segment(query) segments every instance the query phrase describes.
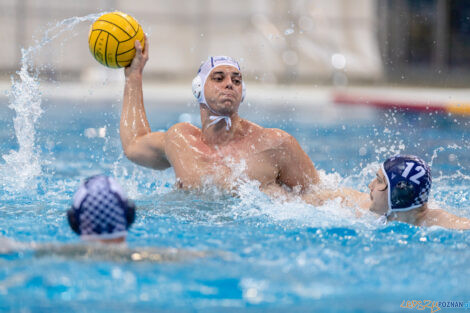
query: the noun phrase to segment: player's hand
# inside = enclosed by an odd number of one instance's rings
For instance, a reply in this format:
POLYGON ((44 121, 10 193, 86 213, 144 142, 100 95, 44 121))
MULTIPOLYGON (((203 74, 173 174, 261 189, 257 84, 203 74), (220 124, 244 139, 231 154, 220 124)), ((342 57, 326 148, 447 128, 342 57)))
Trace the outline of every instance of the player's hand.
POLYGON ((143 48, 142 45, 140 41, 136 40, 135 43, 136 54, 130 65, 125 68, 125 76, 128 77, 132 74, 134 73, 138 74, 142 74, 144 66, 148 60, 149 56, 148 57, 149 47, 149 42, 147 37, 144 33, 144 40, 145 44, 143 48))

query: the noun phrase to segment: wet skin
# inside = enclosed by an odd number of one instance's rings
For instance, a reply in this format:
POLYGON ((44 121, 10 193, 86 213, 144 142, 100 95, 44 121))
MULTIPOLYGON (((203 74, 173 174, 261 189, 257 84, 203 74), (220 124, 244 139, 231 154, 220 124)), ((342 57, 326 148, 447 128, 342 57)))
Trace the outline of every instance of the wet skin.
MULTIPOLYGON (((199 188, 206 185, 215 186, 228 190, 234 190, 240 181, 251 180, 259 182, 260 189, 270 195, 286 195, 286 187, 297 192, 307 203, 318 205, 328 200, 340 197, 345 205, 368 209, 381 215, 388 210, 388 195, 383 174, 380 170, 370 185, 370 199, 366 194, 347 188, 324 190, 317 188, 319 181, 318 174, 312 162, 293 137, 284 131, 277 129, 267 129, 239 117, 238 110, 242 95, 241 73, 231 66, 217 66, 212 72, 206 83, 204 90, 207 103, 214 110, 231 117, 232 125, 227 131, 225 120, 209 126, 211 113, 205 105, 200 105, 202 129, 187 123, 174 124, 167 132, 152 132, 147 119, 143 103, 142 82, 142 72, 148 57, 148 41, 146 37, 146 46, 144 50, 136 40, 136 56, 130 66, 125 69, 126 78, 120 127, 121 142, 126 156, 135 163, 154 169, 165 169, 172 166, 176 175, 178 186, 185 188, 199 188)), ((458 217, 442 210, 428 210, 426 203, 422 208, 392 214, 388 220, 394 219, 417 225, 429 226, 436 225, 449 228, 470 229, 470 220, 458 217)))
POLYGON ((376 178, 372 180, 368 186, 370 190, 370 196, 371 202, 369 210, 377 214, 381 215, 385 214, 388 210, 388 188, 387 184, 386 179, 382 170, 380 168, 376 174, 376 178))
POLYGON ((249 180, 258 181, 261 189, 277 186, 286 186, 303 192, 319 181, 317 172, 312 162, 293 137, 280 129, 267 129, 239 117, 238 110, 242 96, 242 75, 236 68, 224 65, 216 67, 209 76, 204 87, 205 96, 208 104, 214 111, 230 116, 233 125, 227 130, 224 120, 209 126, 212 121, 209 117, 212 113, 204 104, 200 105, 202 128, 198 128, 188 123, 180 123, 173 125, 167 132, 152 132, 145 113, 142 92, 142 72, 148 57, 148 40, 143 51, 140 43, 136 42, 136 56, 130 66, 124 70, 126 79, 120 128, 122 146, 127 157, 133 162, 154 169, 164 169, 172 166, 176 175, 178 186, 185 188, 198 188, 208 185, 212 185, 228 190, 234 190, 240 181, 249 180))
MULTIPOLYGON (((388 218, 389 221, 399 221, 419 226, 438 226, 453 229, 470 229, 470 220, 450 213, 438 208, 429 209, 426 202, 424 205, 418 208, 407 211, 395 212, 391 214, 388 218)), ((372 212, 381 215, 386 214, 389 208, 388 199, 388 185, 382 169, 379 169, 376 174, 376 178, 369 184, 371 203, 369 209, 372 212)))

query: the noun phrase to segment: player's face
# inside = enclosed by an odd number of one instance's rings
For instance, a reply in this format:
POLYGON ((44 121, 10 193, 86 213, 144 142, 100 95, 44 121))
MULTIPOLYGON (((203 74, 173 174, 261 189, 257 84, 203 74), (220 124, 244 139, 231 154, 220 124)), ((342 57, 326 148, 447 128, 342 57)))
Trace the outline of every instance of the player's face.
POLYGON ((242 96, 242 77, 240 71, 234 67, 226 65, 222 65, 215 68, 210 74, 206 81, 204 89, 206 101, 211 108, 220 113, 225 115, 229 115, 238 111, 242 96))
POLYGON ((379 169, 376 174, 376 176, 369 185, 370 193, 370 197, 372 201, 370 208, 370 211, 374 212, 381 215, 387 213, 388 209, 388 189, 387 182, 382 169, 379 169))

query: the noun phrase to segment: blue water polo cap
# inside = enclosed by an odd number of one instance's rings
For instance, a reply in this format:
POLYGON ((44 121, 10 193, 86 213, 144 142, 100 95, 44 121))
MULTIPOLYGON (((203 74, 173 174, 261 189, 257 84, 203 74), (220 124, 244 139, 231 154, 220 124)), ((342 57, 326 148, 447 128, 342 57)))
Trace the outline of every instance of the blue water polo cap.
POLYGON ((133 222, 135 218, 135 205, 128 199, 126 194, 115 179, 102 175, 96 175, 85 180, 74 195, 72 208, 68 210, 67 214, 69 223, 73 231, 80 235, 82 239, 112 239, 125 236, 129 227, 133 222))
POLYGON ((412 155, 397 155, 387 159, 382 165, 382 169, 388 182, 388 199, 389 209, 387 216, 396 211, 407 211, 421 206, 427 202, 432 182, 430 168, 424 160, 412 155))

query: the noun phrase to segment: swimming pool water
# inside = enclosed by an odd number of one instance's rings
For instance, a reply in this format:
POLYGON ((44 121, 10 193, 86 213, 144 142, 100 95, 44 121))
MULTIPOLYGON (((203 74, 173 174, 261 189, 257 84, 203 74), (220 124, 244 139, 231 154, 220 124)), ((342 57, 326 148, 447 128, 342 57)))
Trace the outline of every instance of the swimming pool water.
MULTIPOLYGON (((118 133, 120 106, 119 99, 100 102, 91 100, 45 100, 42 105, 44 112, 36 124, 36 155, 42 171, 38 177, 28 179, 24 189, 15 184, 20 175, 9 172, 3 159, 0 189, 0 235, 21 243, 54 244, 58 246, 79 242, 66 223, 65 212, 70 206, 73 193, 85 177, 98 173, 116 176, 139 207, 136 220, 128 235, 128 245, 133 248, 166 247, 209 253, 207 257, 160 263, 94 258, 72 258, 58 255, 38 256, 30 249, 0 253, 0 311, 37 312, 156 312, 314 312, 399 312, 403 300, 470 301, 470 233, 436 228, 420 228, 400 223, 378 226, 373 216, 356 218, 353 211, 333 201, 318 208, 300 202, 282 203, 271 200, 256 189, 256 185, 248 182, 241 185, 239 197, 233 197, 209 188, 204 192, 194 193, 175 190, 173 170, 153 171, 133 165, 123 156, 118 133)), ((381 160, 397 152, 416 153, 432 164, 433 177, 432 202, 455 214, 470 218, 470 187, 469 118, 456 116, 337 107, 332 105, 312 106, 290 102, 272 107, 262 102, 243 105, 240 115, 266 127, 278 127, 294 135, 319 169, 324 181, 365 191, 381 160)), ((161 103, 149 100, 146 105, 152 130, 164 129, 181 120, 190 120, 199 126, 197 106, 180 103, 161 103)), ((0 106, 0 154, 5 155, 18 148, 12 121, 15 113, 3 102, 0 106)))

